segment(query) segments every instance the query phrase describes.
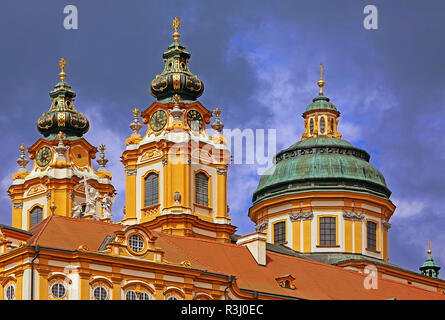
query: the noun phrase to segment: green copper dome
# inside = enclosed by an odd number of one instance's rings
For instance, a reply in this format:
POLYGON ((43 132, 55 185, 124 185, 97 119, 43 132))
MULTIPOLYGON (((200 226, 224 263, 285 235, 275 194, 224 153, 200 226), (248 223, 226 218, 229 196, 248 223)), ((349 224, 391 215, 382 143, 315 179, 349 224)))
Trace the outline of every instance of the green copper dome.
POLYGON ((366 151, 355 147, 350 143, 337 138, 323 137, 313 137, 298 142, 277 154, 274 159, 275 165, 263 174, 256 190, 253 195, 253 202, 257 203, 263 200, 285 194, 312 191, 325 191, 344 190, 370 194, 388 199, 391 193, 387 187, 383 175, 369 162, 370 156, 366 151))
POLYGON ((329 98, 325 97, 323 94, 319 94, 319 96, 318 96, 312 100, 313 102, 306 108, 305 112, 313 111, 318 110, 329 110, 333 111, 338 112, 338 111, 335 106, 331 103, 329 98))

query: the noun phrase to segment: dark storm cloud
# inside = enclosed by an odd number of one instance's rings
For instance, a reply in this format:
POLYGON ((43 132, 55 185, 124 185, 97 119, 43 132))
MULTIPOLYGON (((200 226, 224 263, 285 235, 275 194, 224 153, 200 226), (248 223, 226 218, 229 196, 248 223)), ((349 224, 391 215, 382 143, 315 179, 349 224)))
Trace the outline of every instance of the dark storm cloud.
MULTIPOLYGON (((182 17, 181 40, 191 54, 190 69, 205 83, 205 91, 200 100, 208 109, 223 108, 222 118, 227 128, 277 128, 279 149, 286 147, 300 138, 303 123, 301 114, 317 93, 318 68, 321 61, 326 67, 326 93, 342 113, 340 129, 346 139, 371 152, 371 161, 384 175, 398 208, 392 220, 393 226, 390 232, 390 258, 393 263, 415 269, 424 261, 426 241, 431 240, 436 248, 433 254, 441 265, 445 265, 443 200, 445 188, 443 122, 445 115, 443 87, 445 79, 442 58, 445 53, 445 43, 441 40, 444 23, 445 2, 437 1, 373 1, 379 11, 379 30, 367 31, 362 27, 364 1, 171 1, 167 3, 140 1, 73 1, 79 11, 79 31, 63 30, 63 1, 3 1, 0 5, 0 36, 2 47, 0 54, 0 122, 3 138, 0 160, 3 164, 1 186, 5 189, 9 186, 19 153, 17 148, 22 142, 29 146, 40 137, 35 127, 36 119, 49 108, 49 92, 58 81, 58 60, 63 56, 67 58, 67 80, 77 93, 76 107, 90 119, 91 129, 85 138, 96 146, 106 140, 115 183, 119 185, 119 196, 114 214, 119 221, 124 196, 122 167, 118 160, 130 132, 131 110, 135 107, 143 110, 154 101, 148 91, 149 82, 163 69, 162 54, 172 42, 170 24, 174 16, 182 17)), ((229 175, 229 197, 232 219, 241 234, 254 228, 246 213, 257 181, 256 166, 232 166, 229 175), (242 197, 235 191, 242 187, 245 191, 242 197)), ((0 200, 4 207, 0 223, 11 224, 10 201, 5 194, 0 200)))

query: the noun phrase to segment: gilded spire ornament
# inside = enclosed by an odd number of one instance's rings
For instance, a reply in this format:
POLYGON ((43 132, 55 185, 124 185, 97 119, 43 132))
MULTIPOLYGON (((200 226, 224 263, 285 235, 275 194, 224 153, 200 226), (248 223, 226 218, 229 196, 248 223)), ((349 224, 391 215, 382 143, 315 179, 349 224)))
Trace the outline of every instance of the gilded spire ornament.
POLYGON ((65 58, 61 58, 61 60, 59 62, 59 68, 61 71, 59 74, 59 75, 61 82, 65 82, 64 81, 66 77, 66 72, 65 74, 64 69, 66 66, 66 60, 65 58))
POLYGON ((132 129, 132 136, 136 137, 140 137, 140 136, 139 132, 142 127, 142 125, 139 121, 139 110, 138 108, 134 108, 132 112, 134 118, 132 123, 129 125, 130 129, 132 129))
POLYGON ((29 161, 26 157, 25 152, 25 146, 22 144, 19 148, 19 149, 21 152, 20 156, 16 161, 20 167, 21 168, 17 171, 21 173, 26 173, 27 171, 26 166, 29 161))
POLYGON ((175 31, 172 36, 175 42, 178 42, 180 35, 178 32, 178 30, 180 26, 181 22, 180 18, 176 17, 175 17, 172 23, 172 29, 175 31))
POLYGON ((322 74, 324 70, 325 72, 325 69, 323 69, 323 65, 321 63, 320 66, 320 80, 318 82, 318 86, 320 87, 320 91, 319 94, 322 95, 323 95, 323 91, 322 89, 325 84, 324 79, 323 81, 322 74))
POLYGON ((100 155, 98 159, 97 158, 97 162, 99 165, 98 172, 103 172, 107 171, 105 167, 105 166, 109 160, 106 158, 104 153, 105 149, 105 145, 103 144, 99 145, 100 155))
POLYGON ((224 125, 220 119, 221 110, 218 108, 216 108, 213 112, 213 113, 215 116, 215 120, 213 124, 211 125, 214 130, 218 132, 218 134, 222 134, 221 133, 224 127, 224 125))

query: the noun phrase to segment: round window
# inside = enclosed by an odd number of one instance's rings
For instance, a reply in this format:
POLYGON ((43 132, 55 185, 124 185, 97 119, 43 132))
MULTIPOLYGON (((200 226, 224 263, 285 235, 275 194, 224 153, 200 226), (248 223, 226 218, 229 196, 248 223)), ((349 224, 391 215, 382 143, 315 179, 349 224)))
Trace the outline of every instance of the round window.
POLYGON ((15 289, 13 285, 9 285, 6 289, 6 299, 9 300, 14 300, 15 298, 15 289))
POLYGON ((61 283, 55 283, 51 288, 51 292, 54 297, 60 299, 65 297, 66 293, 66 287, 61 283))
POLYGON ((136 293, 132 290, 128 291, 127 290, 126 296, 126 300, 137 300, 137 298, 136 293))
POLYGON ((129 245, 132 251, 133 250, 135 252, 140 252, 142 251, 144 247, 144 243, 141 237, 137 235, 133 235, 129 237, 129 245))
POLYGON ((98 286, 100 287, 96 287, 93 292, 94 298, 97 300, 107 300, 108 293, 106 289, 104 287, 98 286))

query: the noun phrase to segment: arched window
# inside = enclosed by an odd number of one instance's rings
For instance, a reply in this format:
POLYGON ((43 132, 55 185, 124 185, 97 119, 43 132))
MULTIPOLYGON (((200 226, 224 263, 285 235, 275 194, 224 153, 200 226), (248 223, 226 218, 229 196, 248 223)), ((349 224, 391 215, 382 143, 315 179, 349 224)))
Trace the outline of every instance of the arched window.
POLYGON ((145 196, 144 205, 145 207, 157 204, 159 203, 159 177, 157 173, 151 172, 145 179, 145 196))
POLYGON ((6 300, 15 300, 15 289, 14 285, 11 285, 7 286, 7 287, 5 291, 6 291, 6 292, 5 296, 6 300))
POLYGON ((334 120, 335 119, 331 118, 330 123, 330 129, 333 134, 334 131, 334 120))
POLYGON ((33 208, 31 212, 30 213, 30 227, 32 227, 42 221, 43 215, 43 210, 41 207, 37 206, 38 207, 33 208))
POLYGON ((108 294, 107 289, 101 286, 97 286, 93 291, 93 295, 95 300, 107 300, 108 298, 108 294))
POLYGON ((325 118, 323 117, 321 117, 320 122, 320 131, 323 135, 325 132, 325 118))
POLYGON ((310 120, 310 133, 312 136, 314 129, 314 122, 312 117, 310 120))
POLYGON ((204 173, 200 172, 196 174, 195 179, 195 201, 196 203, 201 205, 208 206, 208 178, 204 173))
POLYGON ((126 296, 126 300, 137 300, 137 298, 136 294, 133 290, 129 290, 128 292, 127 290, 126 296))
POLYGON ((372 250, 376 250, 376 223, 375 223, 371 221, 367 221, 367 248, 372 250))

